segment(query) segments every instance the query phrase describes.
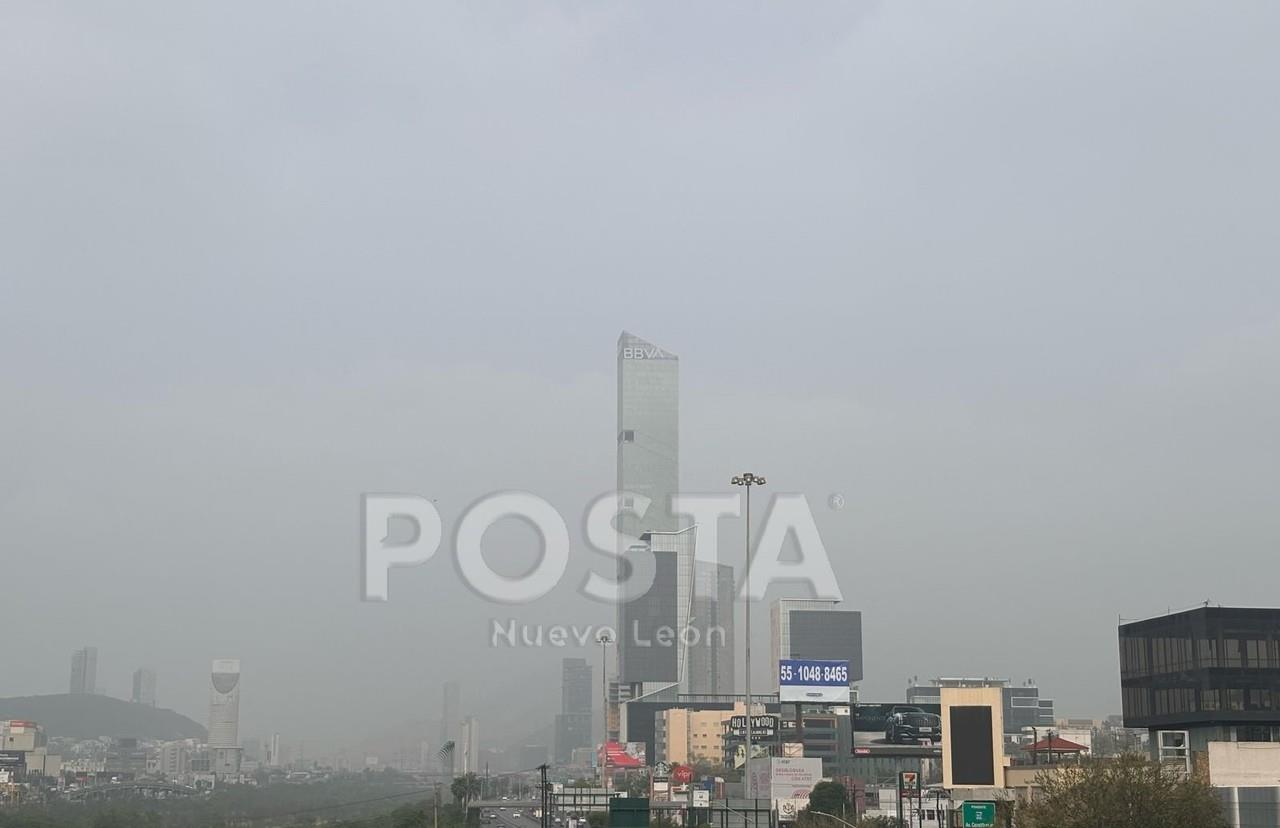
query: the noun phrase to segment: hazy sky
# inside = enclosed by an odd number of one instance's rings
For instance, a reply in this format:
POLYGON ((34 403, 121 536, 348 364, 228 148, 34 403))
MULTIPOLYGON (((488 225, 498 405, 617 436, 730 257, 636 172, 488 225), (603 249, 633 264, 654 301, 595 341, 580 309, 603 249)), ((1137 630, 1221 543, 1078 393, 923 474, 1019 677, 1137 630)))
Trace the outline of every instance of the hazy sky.
MULTIPOLYGON (((709 492, 746 469, 810 497, 850 605, 864 611, 867 700, 897 698, 910 675, 1034 676, 1065 714, 1119 711, 1115 621, 1203 602, 1275 605, 1280 535, 1280 168, 1279 5, 1267 2, 699 3, 65 3, 9 1, 0 6, 0 501, 4 634, 0 695, 65 692, 72 648, 96 643, 104 689, 125 697, 134 666, 155 666, 161 703, 205 721, 210 658, 243 659, 242 734, 325 735, 357 714, 379 727, 438 715, 441 682, 457 677, 488 738, 519 740, 558 707, 559 651, 492 651, 487 619, 511 615, 464 590, 448 556, 393 574, 388 605, 359 602, 359 493, 404 490, 437 498, 449 533, 465 505, 491 490, 526 488, 556 503, 576 530, 584 504, 614 483, 614 341, 624 327, 681 355, 683 486, 709 492)), ((613 611, 575 597, 583 572, 606 561, 578 547, 562 589, 516 615, 532 622, 608 623, 613 611)), ((494 530, 490 556, 512 567, 531 554, 526 533, 494 530)), ((742 526, 724 524, 725 549, 738 549, 742 526)), ((759 653, 767 653, 767 610, 759 610, 759 653)))

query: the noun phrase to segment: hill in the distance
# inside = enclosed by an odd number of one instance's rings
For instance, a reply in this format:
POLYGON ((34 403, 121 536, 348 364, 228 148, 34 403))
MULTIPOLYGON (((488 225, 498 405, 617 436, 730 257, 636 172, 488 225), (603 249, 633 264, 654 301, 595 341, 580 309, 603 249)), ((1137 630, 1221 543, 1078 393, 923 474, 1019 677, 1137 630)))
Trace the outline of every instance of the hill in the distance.
POLYGON ((33 721, 43 726, 48 736, 78 739, 93 739, 105 737, 130 737, 153 740, 206 739, 206 728, 196 722, 171 710, 149 707, 105 696, 61 694, 0 699, 0 720, 16 719, 33 721))

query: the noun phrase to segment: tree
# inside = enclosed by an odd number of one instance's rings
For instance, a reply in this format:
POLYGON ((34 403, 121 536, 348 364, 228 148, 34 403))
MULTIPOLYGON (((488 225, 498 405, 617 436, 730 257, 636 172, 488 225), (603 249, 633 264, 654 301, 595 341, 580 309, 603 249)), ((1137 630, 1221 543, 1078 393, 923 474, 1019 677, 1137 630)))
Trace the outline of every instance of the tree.
POLYGON ((456 802, 460 803, 465 814, 471 800, 479 796, 482 790, 482 780, 474 773, 467 773, 454 779, 450 787, 451 794, 456 802))
POLYGON ((626 792, 629 797, 648 797, 650 792, 648 775, 642 773, 628 773, 625 777, 621 788, 626 792))
POLYGON ((1095 828, 1101 824, 1111 828, 1227 828, 1228 824, 1220 799, 1207 781, 1196 777, 1184 779, 1180 772, 1140 755, 1126 754, 1116 759, 1102 760, 1085 760, 1080 764, 1042 772, 1036 779, 1040 789, 1033 802, 1018 809, 1020 828, 1095 828))
POLYGON ((903 822, 896 817, 879 815, 875 816, 864 816, 857 822, 858 828, 901 828, 903 822))
POLYGON ((432 817, 422 805, 404 805, 393 811, 390 816, 390 825, 394 828, 425 828, 432 824, 432 817))
POLYGON ((816 784, 810 793, 808 810, 833 815, 837 817, 843 817, 848 805, 848 794, 846 789, 842 784, 832 781, 823 781, 816 784))

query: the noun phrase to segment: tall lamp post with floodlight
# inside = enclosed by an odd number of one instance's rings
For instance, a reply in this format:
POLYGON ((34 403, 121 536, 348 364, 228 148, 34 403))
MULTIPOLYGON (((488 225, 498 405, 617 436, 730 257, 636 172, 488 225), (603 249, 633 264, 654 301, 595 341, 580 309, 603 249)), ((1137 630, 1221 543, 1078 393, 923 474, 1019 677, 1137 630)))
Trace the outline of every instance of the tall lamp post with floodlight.
MULTIPOLYGON (((609 703, 607 677, 607 647, 614 642, 608 631, 601 631, 597 638, 597 643, 601 644, 602 658, 601 666, 602 690, 602 742, 601 752, 602 756, 607 756, 607 744, 609 740, 608 724, 609 708, 609 703)), ((601 758, 599 763, 601 772, 601 782, 607 792, 609 787, 609 775, 605 760, 601 758)))
POLYGON ((601 674, 603 726, 602 731, 602 742, 608 742, 608 707, 609 701, 608 697, 607 670, 607 649, 613 642, 609 632, 603 631, 597 636, 597 641, 600 645, 602 651, 601 674))
POLYGON ((745 753, 743 774, 744 782, 744 792, 755 798, 750 771, 752 752, 751 644, 751 557, 750 495, 752 486, 763 486, 766 482, 764 477, 748 472, 732 478, 731 484, 746 487, 745 518, 746 522, 745 601, 745 689, 746 702, 745 753))

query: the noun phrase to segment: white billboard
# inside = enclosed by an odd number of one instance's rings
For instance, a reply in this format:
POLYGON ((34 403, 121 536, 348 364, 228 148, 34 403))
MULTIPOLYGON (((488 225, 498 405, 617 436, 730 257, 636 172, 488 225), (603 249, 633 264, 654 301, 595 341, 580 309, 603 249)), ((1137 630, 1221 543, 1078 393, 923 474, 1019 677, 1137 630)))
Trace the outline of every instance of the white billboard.
POLYGON ((752 775, 756 781, 755 788, 761 798, 767 797, 777 803, 784 800, 794 801, 802 800, 806 803, 813 788, 823 777, 822 760, 818 758, 789 758, 775 757, 767 760, 752 763, 752 775))

